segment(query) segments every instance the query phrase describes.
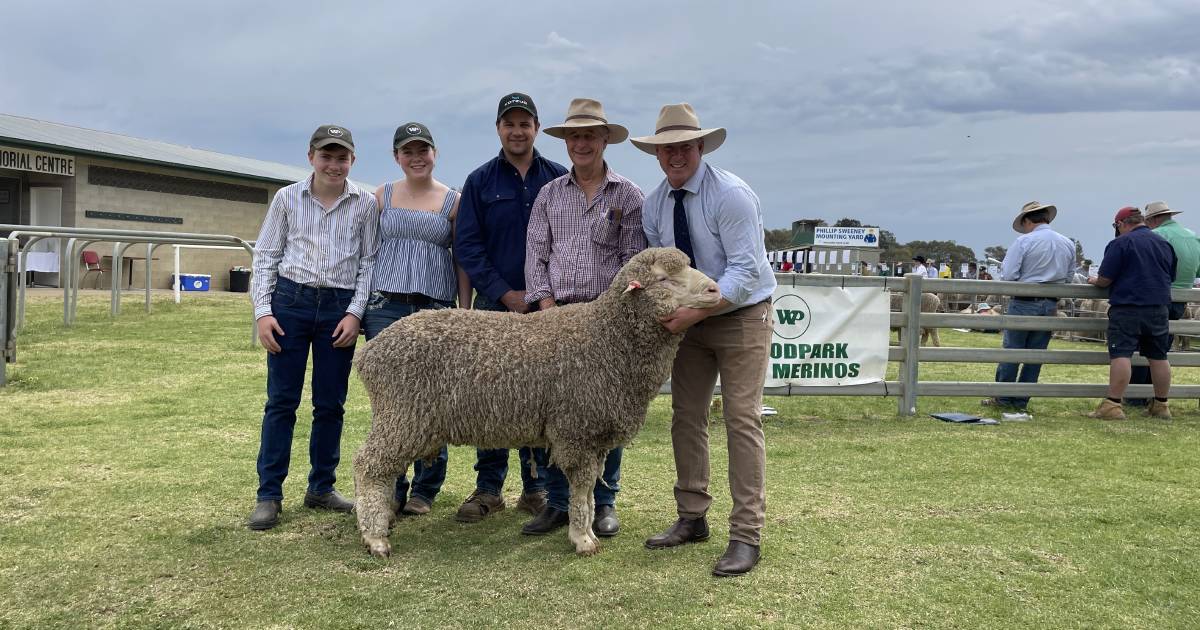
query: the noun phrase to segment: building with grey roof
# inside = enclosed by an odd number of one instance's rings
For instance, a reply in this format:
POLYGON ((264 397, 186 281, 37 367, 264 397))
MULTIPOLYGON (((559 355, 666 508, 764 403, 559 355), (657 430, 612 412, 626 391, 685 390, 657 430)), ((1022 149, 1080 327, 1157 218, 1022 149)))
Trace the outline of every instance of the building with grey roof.
MULTIPOLYGON (((0 114, 0 223, 229 234, 253 241, 256 236, 272 197, 279 188, 311 175, 311 169, 17 116, 0 114)), ((211 275, 213 289, 226 288, 230 267, 250 265, 247 254, 217 250, 183 250, 182 272, 211 275)), ((41 256, 30 268, 39 269, 38 282, 57 283, 57 265, 52 256, 41 256)), ((169 288, 171 265, 157 264, 152 287, 169 288)), ((133 286, 144 286, 145 278, 138 275, 138 266, 131 263, 117 278, 131 278, 133 286)), ((60 244, 50 239, 33 245, 44 252, 56 252, 60 244)), ((101 254, 112 252, 100 243, 91 246, 101 254)), ((302 135, 297 142, 301 147, 307 138, 302 135)), ((107 272, 106 283, 114 276, 107 272)))

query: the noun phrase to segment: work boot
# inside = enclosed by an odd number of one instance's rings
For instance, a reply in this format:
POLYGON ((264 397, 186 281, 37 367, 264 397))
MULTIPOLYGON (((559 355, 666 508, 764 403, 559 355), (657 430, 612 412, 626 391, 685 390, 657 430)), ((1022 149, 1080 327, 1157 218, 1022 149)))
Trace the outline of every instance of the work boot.
POLYGON ((258 531, 265 530, 275 527, 279 521, 279 517, 282 511, 281 506, 281 501, 275 500, 265 500, 257 502, 255 507, 247 522, 247 527, 252 530, 258 531))
POLYGON ((612 537, 619 533, 620 527, 620 523, 615 511, 615 507, 610 505, 601 505, 596 507, 594 514, 594 519, 592 528, 594 533, 598 536, 603 537, 612 537))
POLYGON ((1106 398, 1099 405, 1096 410, 1087 414, 1088 417, 1106 420, 1124 420, 1126 417, 1121 405, 1106 398))
POLYGON ((1149 415, 1153 417, 1164 419, 1171 419, 1172 415, 1167 402, 1151 399, 1147 409, 1149 415))
POLYGON ((306 492, 303 502, 305 507, 316 509, 323 509, 346 513, 352 513, 354 506, 353 501, 347 500, 335 490, 331 490, 330 492, 318 495, 310 492, 306 492))
POLYGON ((418 516, 428 514, 431 510, 431 504, 422 498, 414 495, 410 497, 401 510, 401 514, 407 516, 418 516))
POLYGON ((538 490, 536 491, 526 492, 522 494, 516 505, 516 509, 537 516, 545 509, 547 500, 547 490, 538 490))
POLYGON ((709 528, 705 517, 694 519, 688 519, 680 517, 674 524, 661 534, 651 537, 645 541, 645 547, 649 549, 661 549, 673 547, 688 543, 706 541, 709 537, 709 528))
POLYGON ((731 577, 745 574, 751 571, 760 559, 760 551, 759 546, 737 541, 730 541, 726 550, 715 566, 712 574, 717 577, 731 577))
POLYGON ((492 513, 502 511, 505 507, 504 501, 502 497, 476 489, 464 502, 457 511, 455 518, 457 522, 470 523, 479 522, 492 513))
POLYGON ((546 506, 541 513, 522 527, 521 533, 524 535, 543 535, 552 532, 565 526, 569 523, 569 517, 567 512, 550 506, 546 506))

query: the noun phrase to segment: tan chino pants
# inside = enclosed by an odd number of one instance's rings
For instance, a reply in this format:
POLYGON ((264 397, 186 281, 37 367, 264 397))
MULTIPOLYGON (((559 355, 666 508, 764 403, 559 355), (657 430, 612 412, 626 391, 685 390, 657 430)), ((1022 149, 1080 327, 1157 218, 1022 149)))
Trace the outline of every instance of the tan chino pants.
POLYGON ((765 380, 772 329, 769 301, 725 315, 707 318, 687 331, 675 359, 672 372, 672 439, 677 476, 674 492, 679 516, 693 519, 706 515, 713 499, 708 491, 710 474, 708 420, 709 409, 718 374, 721 382, 729 464, 729 485, 733 506, 729 519, 731 539, 758 546, 765 517, 765 441, 761 420, 762 390, 765 380))

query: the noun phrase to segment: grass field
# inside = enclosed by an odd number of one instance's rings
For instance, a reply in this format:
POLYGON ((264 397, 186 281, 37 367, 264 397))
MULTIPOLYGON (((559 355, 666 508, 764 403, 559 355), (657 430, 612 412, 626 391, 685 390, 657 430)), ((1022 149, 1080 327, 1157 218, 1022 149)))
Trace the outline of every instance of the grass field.
MULTIPOLYGON (((301 508, 307 465, 307 423, 301 415, 281 526, 261 534, 244 528, 256 487, 255 460, 265 387, 264 352, 248 345, 250 309, 245 296, 188 296, 182 307, 163 300, 148 317, 132 295, 119 319, 109 320, 105 295, 84 296, 75 328, 61 326, 61 296, 33 296, 7 387, 0 396, 0 627, 380 627, 661 628, 779 626, 821 628, 1195 628, 1200 617, 1200 469, 1200 414, 1195 401, 1174 401, 1174 422, 1155 421, 1134 413, 1124 424, 1082 418, 1095 400, 1034 400, 1032 422, 973 427, 895 416, 895 398, 796 397, 768 399, 780 414, 766 419, 768 510, 761 565, 747 577, 717 580, 708 573, 725 546, 728 499, 722 423, 713 422, 713 538, 706 543, 651 553, 641 543, 674 520, 668 398, 655 400, 645 428, 626 453, 618 510, 624 529, 594 558, 577 558, 564 534, 533 538, 518 535, 526 516, 509 509, 477 525, 457 524, 452 513, 473 487, 473 449, 452 447, 448 480, 430 515, 398 522, 393 532, 394 556, 382 562, 367 556, 350 517, 301 508)), ((368 402, 355 376, 351 379, 339 488, 352 493, 350 460, 369 424, 368 402)), ((992 365, 922 365, 924 379, 991 380, 992 365)), ((1043 381, 1103 382, 1104 367, 1047 366, 1043 381)), ((919 411, 980 411, 973 399, 921 398, 919 411)), ((943 331, 945 345, 997 347, 999 336, 943 331)), ((1200 382, 1196 371, 1179 370, 1176 382, 1200 382)), ((510 468, 509 505, 520 491, 510 468)))

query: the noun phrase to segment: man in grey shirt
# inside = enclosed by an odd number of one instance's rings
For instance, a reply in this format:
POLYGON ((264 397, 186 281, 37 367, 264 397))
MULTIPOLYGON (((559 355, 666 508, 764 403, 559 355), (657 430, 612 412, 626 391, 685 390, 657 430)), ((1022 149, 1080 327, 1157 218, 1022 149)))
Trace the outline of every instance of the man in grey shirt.
POLYGON ((762 400, 772 329, 769 305, 776 283, 766 252, 758 197, 741 178, 704 162, 700 156, 715 151, 727 136, 724 128, 702 129, 690 104, 664 105, 652 136, 631 139, 636 147, 657 157, 666 179, 648 195, 643 206, 643 225, 650 246, 674 246, 686 252, 696 268, 717 281, 723 300, 711 309, 680 308, 663 319, 663 325, 673 332, 686 331, 672 369, 672 439, 677 478, 674 491, 679 519, 664 532, 645 541, 649 549, 663 549, 709 538, 706 514, 712 502, 709 486, 708 410, 717 378, 721 376, 726 430, 728 434, 730 492, 733 503, 729 546, 712 571, 717 577, 749 573, 759 560, 761 532, 765 519, 765 443, 761 419, 762 400))

